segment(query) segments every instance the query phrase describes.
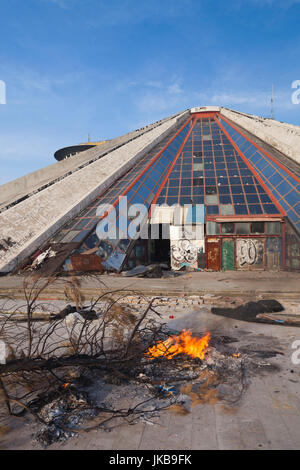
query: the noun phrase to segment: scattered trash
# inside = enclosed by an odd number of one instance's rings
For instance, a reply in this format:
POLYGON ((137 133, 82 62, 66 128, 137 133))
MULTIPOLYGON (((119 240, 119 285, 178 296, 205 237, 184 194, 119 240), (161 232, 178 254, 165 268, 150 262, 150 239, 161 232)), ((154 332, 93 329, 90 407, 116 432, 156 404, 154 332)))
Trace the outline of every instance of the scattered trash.
POLYGON ((0 239, 0 251, 7 251, 16 244, 11 238, 11 237, 6 238, 8 239, 0 239))
POLYGON ((84 318, 77 312, 73 312, 75 313, 71 313, 66 317, 65 321, 67 326, 71 328, 79 321, 83 323, 84 322, 84 318))
POLYGON ((52 314, 50 317, 51 320, 56 320, 63 319, 68 315, 72 313, 76 312, 76 309, 77 310, 75 306, 72 306, 68 304, 66 307, 57 314, 52 314))
POLYGON ((71 315, 73 315, 77 314, 77 319, 79 319, 79 316, 83 321, 86 320, 94 320, 98 318, 96 311, 92 310, 88 307, 85 307, 81 309, 79 309, 75 306, 69 305, 67 305, 64 309, 57 314, 51 315, 50 318, 52 320, 57 320, 67 318, 71 321, 71 315))
POLYGON ((48 249, 36 257, 31 265, 32 270, 33 269, 37 269, 48 259, 56 256, 56 252, 54 251, 50 248, 48 248, 48 249))
POLYGON ((300 315, 296 315, 286 314, 280 316, 278 315, 272 314, 274 315, 266 314, 261 314, 257 315, 257 319, 265 320, 285 325, 296 326, 300 326, 300 315))
POLYGON ((174 395, 176 388, 174 386, 158 385, 157 390, 158 388, 159 393, 160 393, 164 395, 174 395))
POLYGON ((158 278, 162 277, 162 269, 160 265, 151 265, 147 266, 141 265, 134 268, 129 271, 125 271, 121 274, 126 277, 135 277, 133 276, 139 277, 158 278))

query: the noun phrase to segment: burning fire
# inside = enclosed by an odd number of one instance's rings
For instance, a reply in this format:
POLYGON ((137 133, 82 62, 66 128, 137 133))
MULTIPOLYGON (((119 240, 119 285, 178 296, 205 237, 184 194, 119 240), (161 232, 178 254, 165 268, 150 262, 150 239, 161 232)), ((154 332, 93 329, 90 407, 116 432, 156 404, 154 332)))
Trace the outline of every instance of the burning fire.
POLYGON ((184 353, 194 358, 198 358, 203 359, 206 351, 208 347, 210 339, 210 333, 207 333, 203 338, 192 337, 191 331, 183 330, 180 335, 176 335, 169 337, 166 341, 162 341, 158 343, 154 346, 149 348, 147 352, 147 356, 151 359, 157 357, 164 356, 170 359, 179 354, 184 353))
POLYGON ((239 353, 234 353, 233 356, 238 358, 238 357, 242 356, 241 355, 240 351, 239 353))
POLYGON ((64 383, 62 386, 63 389, 67 389, 70 385, 70 383, 64 383))

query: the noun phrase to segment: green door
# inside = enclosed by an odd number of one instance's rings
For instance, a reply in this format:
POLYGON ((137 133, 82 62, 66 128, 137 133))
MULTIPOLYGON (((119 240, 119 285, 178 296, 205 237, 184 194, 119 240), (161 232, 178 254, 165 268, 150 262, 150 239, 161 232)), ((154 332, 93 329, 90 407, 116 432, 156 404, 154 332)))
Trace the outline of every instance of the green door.
POLYGON ((235 259, 234 240, 232 239, 223 239, 222 242, 222 269, 225 270, 234 270, 235 268, 235 259))

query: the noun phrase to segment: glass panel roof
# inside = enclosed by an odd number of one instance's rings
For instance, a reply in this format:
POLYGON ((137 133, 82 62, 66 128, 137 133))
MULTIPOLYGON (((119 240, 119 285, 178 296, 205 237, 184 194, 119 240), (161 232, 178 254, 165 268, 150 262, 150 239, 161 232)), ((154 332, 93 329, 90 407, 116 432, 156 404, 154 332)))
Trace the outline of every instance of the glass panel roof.
MULTIPOLYGON (((221 120, 221 123, 234 141, 239 147, 247 159, 278 202, 286 212, 287 215, 299 232, 300 230, 300 184, 295 178, 291 177, 289 173, 279 166, 271 159, 262 152, 253 144, 225 121, 221 120)), ((261 200, 266 213, 271 213, 272 209, 272 204, 270 204, 268 196, 260 193, 261 200)))
MULTIPOLYGON (((119 196, 126 194, 129 207, 138 203, 146 207, 145 217, 141 219, 141 226, 145 223, 152 200, 158 197, 156 204, 193 204, 204 204, 206 215, 212 218, 219 215, 238 216, 259 216, 280 215, 279 211, 257 177, 236 150, 216 119, 212 117, 198 120, 192 124, 188 121, 185 126, 165 149, 163 148, 179 129, 179 125, 152 150, 145 155, 136 165, 92 202, 75 218, 64 227, 55 237, 53 241, 64 243, 68 241, 82 243, 78 250, 81 254, 94 247, 107 268, 120 269, 126 257, 126 252, 131 246, 130 240, 126 239, 124 231, 130 226, 133 218, 127 217, 120 219, 120 215, 124 214, 124 209, 118 201, 119 196), (98 206, 105 203, 115 205, 118 233, 109 239, 101 240, 97 237, 96 229, 100 219, 96 214, 98 206), (178 155, 179 150, 185 138, 188 139, 178 155), (160 188, 167 175, 166 183, 160 188)), ((287 211, 292 221, 297 225, 300 212, 299 197, 295 193, 294 181, 281 171, 276 171, 276 165, 264 156, 259 154, 258 150, 233 129, 222 121, 231 137, 243 147, 245 155, 262 180, 287 211), (270 171, 270 164, 274 170, 270 171)))
POLYGON ((266 192, 261 186, 258 180, 235 149, 214 118, 209 118, 205 123, 200 118, 196 123, 166 183, 165 190, 158 198, 157 204, 172 204, 179 203, 206 204, 206 215, 222 215, 224 208, 219 205, 230 204, 232 215, 256 215, 279 214, 279 212, 266 192), (207 141, 207 135, 212 137, 207 141))
MULTIPOLYGON (((109 253, 108 246, 113 246, 113 252, 105 259, 106 267, 109 268, 119 269, 125 258, 125 253, 129 243, 125 243, 122 239, 122 231, 120 225, 120 216, 123 215, 121 204, 119 205, 118 198, 123 194, 127 195, 128 208, 134 204, 142 204, 149 210, 152 201, 161 183, 192 125, 187 121, 185 126, 173 140, 170 145, 159 154, 159 152, 172 137, 167 137, 152 151, 148 153, 124 176, 116 182, 103 194, 95 200, 77 217, 56 235, 54 241, 64 242, 65 240, 69 240, 68 234, 76 229, 81 230, 73 241, 78 242, 86 238, 80 249, 81 252, 87 251, 91 246, 90 240, 93 240, 94 247, 99 247, 99 255, 104 259, 103 252, 109 253), (95 241, 96 228, 100 220, 96 213, 98 206, 105 204, 115 205, 117 230, 119 238, 116 244, 106 239, 104 244, 99 239, 95 241), (119 253, 118 257, 115 252, 119 253), (119 262, 120 266, 116 267, 119 262)), ((131 223, 131 219, 126 216, 124 221, 127 225, 126 230, 131 223)), ((179 126, 172 133, 173 136, 179 130, 179 126)))

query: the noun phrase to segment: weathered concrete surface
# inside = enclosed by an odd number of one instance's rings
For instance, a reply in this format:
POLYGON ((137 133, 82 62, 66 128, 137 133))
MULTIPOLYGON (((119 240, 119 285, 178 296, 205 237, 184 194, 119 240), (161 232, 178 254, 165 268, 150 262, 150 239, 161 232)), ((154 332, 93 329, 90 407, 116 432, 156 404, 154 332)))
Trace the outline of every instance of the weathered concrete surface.
MULTIPOLYGON (((3 185, 0 188, 0 211, 24 197, 32 195, 43 187, 67 176, 81 167, 88 164, 93 161, 97 160, 109 152, 146 133, 159 126, 165 122, 176 117, 174 115, 129 133, 107 142, 97 147, 84 151, 74 157, 47 166, 34 172, 28 174, 3 185)), ((178 112, 178 116, 182 114, 178 112)))
POLYGON ((237 124, 275 148, 298 163, 300 163, 300 126, 297 126, 281 122, 271 119, 264 118, 257 116, 234 111, 226 108, 221 108, 221 114, 222 114, 233 122, 237 124))
MULTIPOLYGON (((207 330, 214 334, 233 336, 238 339, 237 348, 251 344, 256 344, 258 349, 283 351, 283 354, 264 361, 277 367, 272 373, 264 371, 252 378, 240 404, 229 413, 220 403, 213 406, 200 404, 193 407, 191 413, 184 416, 175 415, 169 411, 162 413, 160 418, 153 426, 142 421, 133 426, 124 425, 109 432, 98 431, 80 435, 67 441, 50 446, 50 450, 60 449, 95 450, 192 450, 210 449, 223 450, 232 450, 300 449, 300 398, 299 393, 300 365, 293 365, 291 360, 292 344, 296 339, 300 339, 300 329, 296 328, 246 323, 211 315, 203 308, 193 310, 175 313, 175 319, 169 324, 171 328, 189 327, 195 332, 207 330)), ((39 446, 31 441, 31 434, 36 431, 36 427, 28 417, 24 420, 1 418, 0 425, 10 427, 0 438, 0 449, 31 449, 40 450, 39 446)), ((169 312, 165 312, 161 321, 168 321, 169 312)))
POLYGON ((176 117, 166 121, 159 126, 122 146, 83 168, 77 171, 0 214, 0 238, 5 240, 10 239, 15 243, 9 250, 0 252, 0 272, 9 272, 36 250, 58 230, 63 224, 76 215, 99 194, 112 184, 116 179, 120 177, 159 142, 176 124, 181 117, 176 117))
MULTIPOLYGON (((177 277, 153 279, 143 278, 128 278, 116 275, 100 275, 96 277, 80 276, 81 288, 86 298, 94 297, 100 291, 122 289, 132 290, 147 295, 160 295, 169 297, 180 295, 200 295, 210 293, 218 295, 226 295, 255 298, 260 295, 268 297, 300 299, 300 273, 284 272, 240 272, 230 271, 226 272, 201 272, 187 273, 177 277)), ((8 276, 0 278, 0 296, 11 294, 19 298, 25 297, 22 291, 24 276, 8 276)), ((43 296, 55 299, 64 299, 64 291, 63 278, 59 278, 57 282, 50 286, 44 291, 43 296)))

